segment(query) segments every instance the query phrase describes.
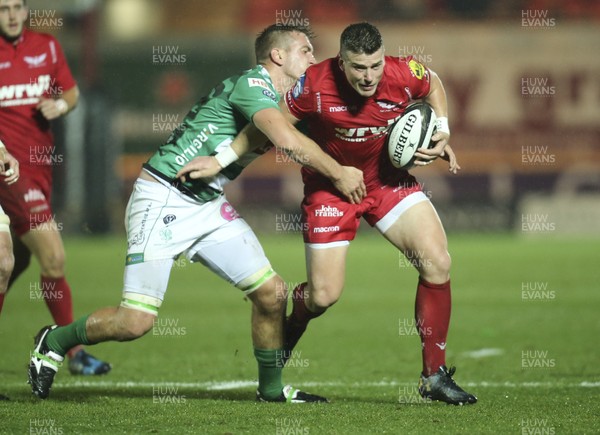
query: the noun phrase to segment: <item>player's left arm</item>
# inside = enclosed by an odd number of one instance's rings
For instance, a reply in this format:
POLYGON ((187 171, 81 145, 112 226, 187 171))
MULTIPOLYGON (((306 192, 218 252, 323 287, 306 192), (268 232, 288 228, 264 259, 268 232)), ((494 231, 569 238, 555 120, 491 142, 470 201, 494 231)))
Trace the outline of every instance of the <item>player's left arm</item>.
POLYGON ((65 115, 73 109, 78 103, 80 93, 77 84, 75 86, 61 94, 59 98, 40 98, 40 101, 36 107, 47 120, 52 120, 65 115))
POLYGON ((446 94, 440 78, 435 72, 429 70, 430 76, 430 90, 424 100, 431 105, 437 116, 436 124, 437 130, 436 134, 432 136, 432 141, 436 143, 435 147, 429 149, 421 148, 414 154, 418 159, 414 165, 424 166, 429 164, 438 157, 440 157, 449 162, 449 171, 455 174, 460 170, 455 154, 449 144, 450 132, 448 122, 448 110, 446 94))

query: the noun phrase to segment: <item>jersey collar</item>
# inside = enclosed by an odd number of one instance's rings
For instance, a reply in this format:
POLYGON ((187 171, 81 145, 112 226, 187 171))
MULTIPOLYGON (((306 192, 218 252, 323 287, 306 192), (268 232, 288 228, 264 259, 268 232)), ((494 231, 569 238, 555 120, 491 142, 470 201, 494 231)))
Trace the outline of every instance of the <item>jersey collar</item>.
POLYGON ((272 81, 269 73, 267 69, 262 65, 258 65, 258 71, 271 86, 275 89, 274 85, 272 81))

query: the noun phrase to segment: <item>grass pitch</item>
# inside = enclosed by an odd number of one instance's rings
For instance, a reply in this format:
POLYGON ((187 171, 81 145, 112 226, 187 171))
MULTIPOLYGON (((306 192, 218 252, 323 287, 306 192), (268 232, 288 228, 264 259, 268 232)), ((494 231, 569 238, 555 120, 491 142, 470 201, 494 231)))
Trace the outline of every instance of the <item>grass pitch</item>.
MULTIPOLYGON (((600 347, 598 242, 490 235, 449 237, 453 263, 453 308, 447 355, 448 364, 457 365, 456 382, 479 397, 478 405, 459 407, 421 401, 416 390, 420 364, 420 345, 412 318, 417 274, 389 243, 368 232, 352 243, 348 260, 347 284, 342 299, 326 315, 312 322, 284 373, 284 382, 330 398, 330 405, 257 404, 254 400, 256 365, 252 352, 249 324, 250 305, 238 292, 200 266, 177 261, 159 320, 145 337, 130 343, 105 343, 87 349, 114 364, 110 375, 95 378, 70 376, 65 368, 58 374, 49 400, 35 400, 26 384, 26 367, 34 333, 52 320, 39 294, 35 265, 12 289, 0 318, 0 392, 9 396, 12 401, 0 401, 0 433, 250 433, 255 434, 474 433, 591 433, 600 432, 600 347)), ((76 318, 104 306, 120 303, 125 246, 124 237, 66 240, 68 277, 73 289, 76 318)), ((299 235, 260 236, 275 269, 292 285, 304 280, 303 248, 299 235)))

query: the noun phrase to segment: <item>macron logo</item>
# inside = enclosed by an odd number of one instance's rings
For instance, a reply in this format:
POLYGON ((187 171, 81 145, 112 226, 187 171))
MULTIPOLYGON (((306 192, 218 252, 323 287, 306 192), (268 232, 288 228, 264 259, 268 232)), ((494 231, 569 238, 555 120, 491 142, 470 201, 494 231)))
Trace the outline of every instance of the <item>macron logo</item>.
POLYGON ((329 108, 329 112, 343 112, 348 111, 348 107, 346 106, 333 106, 329 108))
POLYGON ((446 346, 446 342, 441 342, 443 343, 435 343, 441 350, 445 350, 446 346))

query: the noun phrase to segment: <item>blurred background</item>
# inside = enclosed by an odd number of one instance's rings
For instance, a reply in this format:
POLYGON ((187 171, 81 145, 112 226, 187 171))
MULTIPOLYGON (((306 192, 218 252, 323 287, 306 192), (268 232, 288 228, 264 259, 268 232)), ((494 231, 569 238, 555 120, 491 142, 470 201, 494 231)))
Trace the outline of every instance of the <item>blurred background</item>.
MULTIPOLYGON (((54 208, 67 233, 100 234, 123 231, 124 207, 141 165, 183 119, 190 107, 220 80, 254 65, 253 42, 258 31, 272 23, 310 25, 318 36, 314 41, 317 61, 337 55, 340 31, 350 23, 367 20, 380 27, 388 56, 412 55, 438 73, 448 94, 452 143, 463 169, 457 177, 447 174, 445 161, 413 171, 436 206, 448 231, 510 231, 523 236, 553 234, 600 234, 600 2, 589 0, 512 0, 501 2, 486 0, 70 0, 30 0, 30 29, 54 34, 62 44, 82 92, 81 105, 63 121, 56 123, 57 152, 65 157, 56 160, 54 208)), ((228 198, 258 231, 278 231, 277 217, 298 213, 302 190, 298 166, 274 150, 251 165, 239 180, 229 186, 228 198)))

